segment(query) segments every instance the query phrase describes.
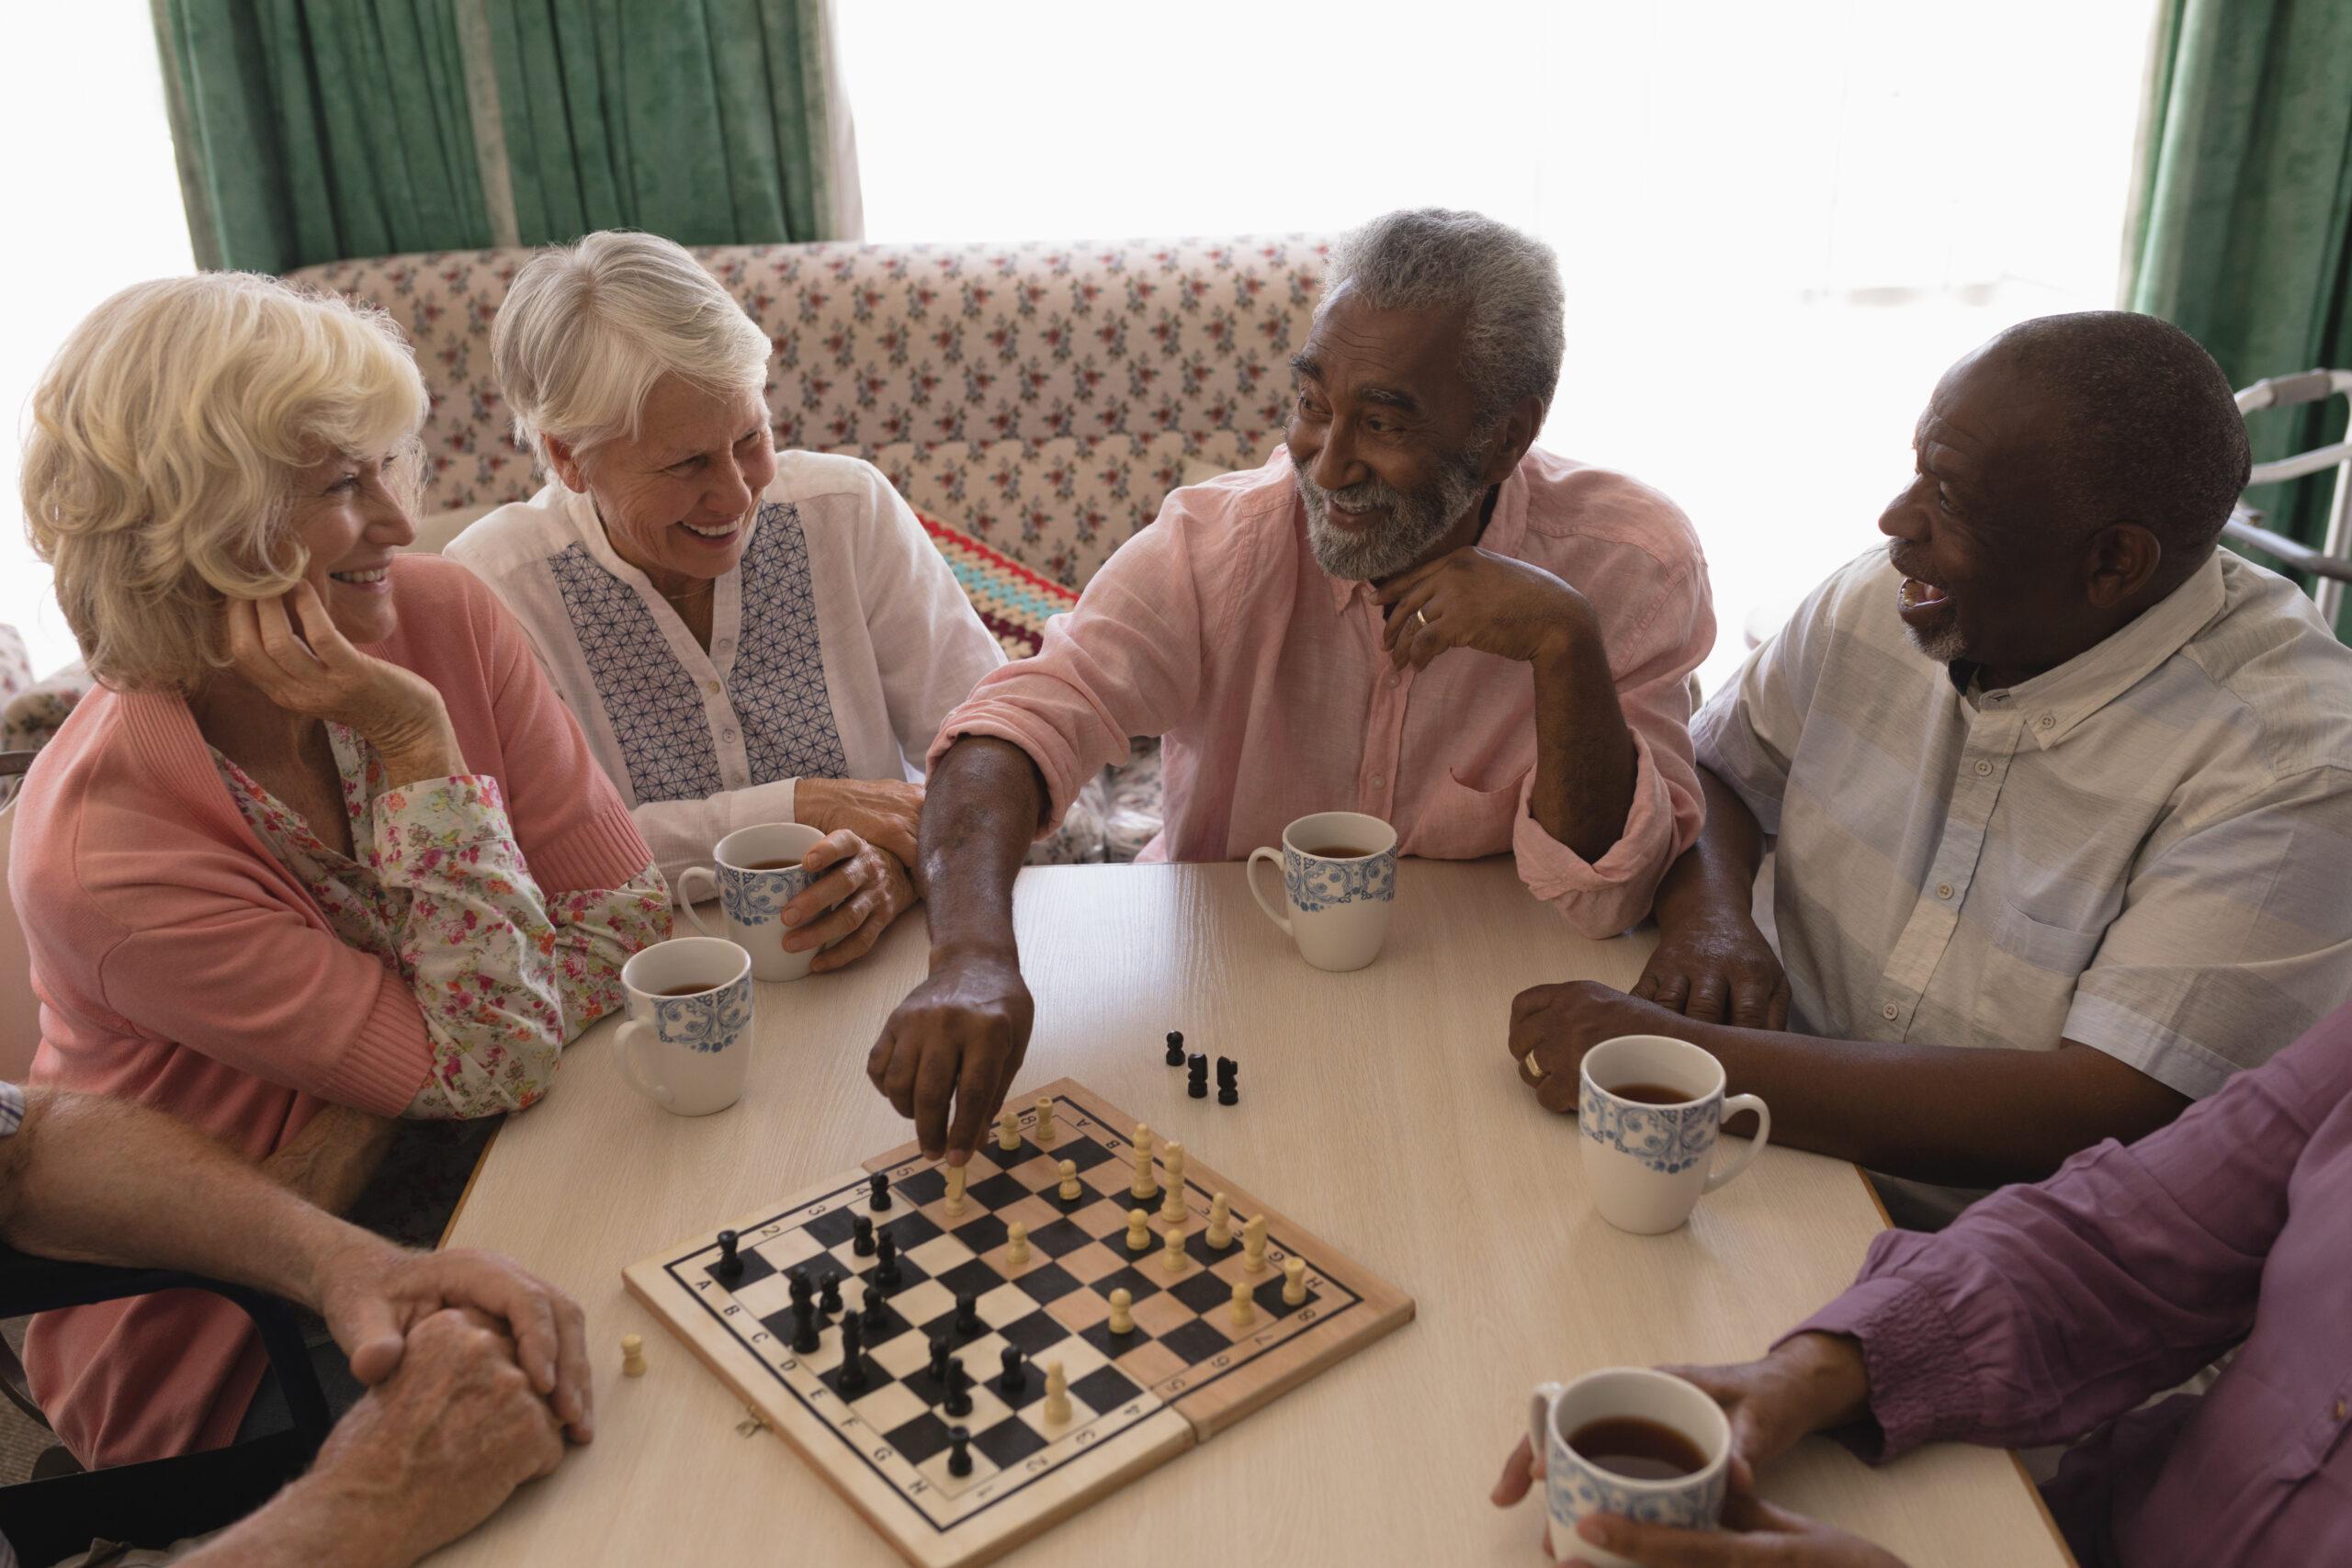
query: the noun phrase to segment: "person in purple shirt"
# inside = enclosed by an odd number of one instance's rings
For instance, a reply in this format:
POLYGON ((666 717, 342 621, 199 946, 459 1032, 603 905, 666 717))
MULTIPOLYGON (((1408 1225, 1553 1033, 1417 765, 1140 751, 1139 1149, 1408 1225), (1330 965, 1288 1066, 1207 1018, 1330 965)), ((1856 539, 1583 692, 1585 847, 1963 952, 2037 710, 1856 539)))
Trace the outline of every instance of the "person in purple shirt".
MULTIPOLYGON (((1579 1528, 1583 1539, 1657 1568, 1729 1568, 1767 1562, 1798 1568, 1885 1568, 1896 1561, 1878 1547, 1744 1495, 1753 1469, 1814 1431, 1827 1431, 1875 1462, 1938 1439, 2016 1447, 2078 1441, 2043 1494, 2083 1568, 2253 1568, 2352 1562, 2352 1008, 2344 1009, 2160 1131, 2127 1146, 2110 1140, 2076 1156, 2043 1183, 2001 1189, 1936 1235, 1891 1229, 1874 1239, 1857 1282, 1753 1364, 1680 1370, 1725 1405, 1734 1437, 1736 1493, 1722 1533, 1694 1534, 1596 1515, 1579 1528), (2236 1354, 2204 1394, 2163 1393, 2235 1347, 2236 1354)), ((1528 1492, 1532 1462, 1523 1441, 1494 1493, 1501 1505, 1528 1492)))

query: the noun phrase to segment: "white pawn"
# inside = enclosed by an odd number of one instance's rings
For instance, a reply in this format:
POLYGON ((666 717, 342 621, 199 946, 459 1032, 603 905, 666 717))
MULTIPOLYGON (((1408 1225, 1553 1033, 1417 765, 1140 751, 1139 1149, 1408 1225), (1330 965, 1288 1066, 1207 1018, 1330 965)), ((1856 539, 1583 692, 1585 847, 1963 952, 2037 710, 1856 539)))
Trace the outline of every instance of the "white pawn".
POLYGON ((1170 1142, 1165 1145, 1163 1152, 1167 1182, 1165 1201, 1162 1207, 1162 1218, 1172 1225, 1185 1221, 1188 1213, 1184 1192, 1184 1156, 1182 1143, 1170 1142))
POLYGON ((1046 1391, 1043 1416, 1049 1427, 1068 1424, 1072 1414, 1068 1393, 1068 1381, 1064 1364, 1057 1360, 1047 1363, 1046 1391))
POLYGON ((1214 1249, 1221 1251, 1232 1246, 1230 1224, 1230 1206, 1227 1195, 1222 1191, 1214 1193, 1206 1235, 1207 1244, 1214 1249))
POLYGON ((1125 1335, 1134 1332, 1135 1323, 1132 1314, 1132 1293, 1125 1288, 1117 1288, 1112 1292, 1109 1299, 1111 1311, 1107 1325, 1113 1335, 1125 1335))
POLYGON ((1167 1271, 1172 1274, 1182 1272, 1187 1264, 1184 1227, 1181 1224, 1171 1223, 1166 1227, 1163 1263, 1167 1271))
POLYGON ((966 1211, 967 1168, 962 1166, 947 1167, 946 1179, 945 1213, 952 1218, 961 1216, 966 1211))
POLYGON ((1018 1112, 1008 1105, 1002 1112, 1000 1122, 998 1144, 1000 1150, 1005 1152, 1015 1152, 1020 1148, 1021 1135, 1018 1112))
POLYGON ((1244 1268, 1249 1273, 1262 1272, 1266 1266, 1265 1254, 1267 1243, 1267 1221, 1262 1213, 1250 1218, 1245 1226, 1245 1252, 1244 1268))
POLYGON ((1035 1142, 1042 1147, 1049 1147, 1057 1141, 1057 1132, 1055 1121, 1053 1100, 1048 1097, 1040 1097, 1036 1102, 1036 1115, 1035 1142))
POLYGON ((1059 1197, 1067 1201, 1075 1201, 1082 1196, 1082 1189, 1076 1173, 1076 1166, 1074 1160, 1065 1159, 1058 1163, 1059 1183, 1057 1190, 1059 1197))
POLYGON ((1283 1267, 1285 1280, 1283 1292, 1284 1303, 1295 1306, 1303 1304, 1307 1297, 1304 1279, 1306 1265, 1303 1258, 1294 1256, 1285 1260, 1283 1267))
POLYGON ((647 1370, 647 1363, 642 1352, 642 1338, 634 1333, 622 1337, 621 1345, 624 1359, 622 1371, 625 1376, 637 1377, 643 1376, 647 1370))
POLYGON ((1231 1294, 1231 1320, 1236 1327, 1248 1327, 1254 1320, 1254 1302, 1250 1287, 1246 1281, 1235 1281, 1231 1294))
POLYGON ((1126 1247, 1131 1253, 1138 1253, 1148 1250, 1151 1245, 1148 1228, 1148 1215, 1145 1210, 1138 1208, 1130 1211, 1126 1247))
POLYGON ((1014 1221, 1008 1227, 1008 1266, 1016 1269, 1025 1267, 1029 1259, 1030 1250, 1025 1224, 1014 1221))

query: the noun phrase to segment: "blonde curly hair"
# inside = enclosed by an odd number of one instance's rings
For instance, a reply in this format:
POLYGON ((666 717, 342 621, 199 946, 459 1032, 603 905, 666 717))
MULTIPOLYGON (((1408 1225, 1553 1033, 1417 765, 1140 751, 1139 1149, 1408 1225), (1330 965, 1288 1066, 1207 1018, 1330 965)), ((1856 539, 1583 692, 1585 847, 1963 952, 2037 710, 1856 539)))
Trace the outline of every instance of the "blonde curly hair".
POLYGON ((288 525, 295 475, 334 454, 371 455, 391 447, 412 506, 423 452, 415 438, 429 403, 411 350, 385 313, 256 274, 209 273, 131 286, 105 301, 76 327, 48 367, 34 395, 21 471, 21 494, 33 547, 54 570, 56 593, 94 676, 116 688, 196 690, 226 663, 224 602, 283 594, 301 577, 309 556, 288 525))

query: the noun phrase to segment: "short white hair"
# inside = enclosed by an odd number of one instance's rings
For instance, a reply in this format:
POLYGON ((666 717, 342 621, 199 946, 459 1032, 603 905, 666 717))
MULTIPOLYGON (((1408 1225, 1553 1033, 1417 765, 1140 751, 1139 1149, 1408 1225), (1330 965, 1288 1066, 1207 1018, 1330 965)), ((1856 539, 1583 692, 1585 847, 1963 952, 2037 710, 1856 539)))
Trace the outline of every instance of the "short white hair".
POLYGON ((745 390, 763 395, 772 344, 764 333, 683 246, 659 236, 622 230, 591 233, 574 245, 542 248, 516 275, 493 326, 492 365, 514 417, 516 434, 546 465, 548 435, 583 454, 616 437, 636 434, 646 400, 656 382, 672 373, 717 394, 745 390))
POLYGON ((416 436, 428 400, 410 348, 385 312, 259 275, 218 272, 135 285, 102 303, 66 338, 34 394, 19 486, 34 548, 53 566, 55 591, 93 675, 115 688, 195 691, 227 662, 224 602, 283 594, 301 577, 309 555, 288 524, 297 473, 331 456, 394 455, 388 476, 403 504, 412 504, 423 471, 416 436))

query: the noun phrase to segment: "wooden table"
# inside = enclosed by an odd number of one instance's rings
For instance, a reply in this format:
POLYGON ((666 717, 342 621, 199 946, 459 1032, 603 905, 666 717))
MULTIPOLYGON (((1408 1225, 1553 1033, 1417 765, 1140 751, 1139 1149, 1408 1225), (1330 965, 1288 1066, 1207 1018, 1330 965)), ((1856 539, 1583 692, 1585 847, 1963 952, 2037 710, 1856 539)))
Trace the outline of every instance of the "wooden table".
MULTIPOLYGON (((1522 891, 1509 863, 1405 862, 1385 951, 1370 970, 1333 976, 1308 968, 1253 906, 1238 865, 1029 869, 1020 877, 1015 910, 1038 1022, 1017 1090, 1069 1075, 1149 1122, 1417 1298, 1419 1320, 1003 1560, 1012 1564, 1216 1563, 1537 1564, 1538 1505, 1498 1512, 1485 1500, 1535 1382, 1605 1365, 1747 1359, 1848 1283, 1881 1216, 1852 1166, 1773 1148, 1671 1235, 1637 1238, 1607 1226, 1584 1198, 1574 1122, 1543 1111, 1516 1078, 1503 1043, 1510 998, 1532 982, 1581 976, 1625 986, 1640 972, 1648 938, 1584 942, 1522 891), (1189 1100, 1161 1055, 1170 1027, 1196 1049, 1241 1062, 1241 1105, 1189 1100)), ((623 1266, 906 1141, 910 1130, 868 1086, 863 1063, 883 1019, 924 969, 923 923, 910 917, 849 972, 759 989, 759 1040, 743 1100, 707 1119, 670 1116, 626 1084, 607 1024, 571 1046, 556 1092, 501 1133, 452 1231, 452 1244, 501 1249, 573 1293, 587 1308, 599 1436, 435 1563, 897 1562, 892 1551, 772 1433, 738 1433, 744 1408, 622 1289, 623 1266), (616 1342, 644 1335, 650 1373, 623 1380, 616 1342)), ((1767 1495, 1875 1539, 1914 1564, 2060 1565, 2068 1560, 2009 1454, 1941 1446, 1874 1472, 1817 1438, 1765 1472, 1767 1495)))

